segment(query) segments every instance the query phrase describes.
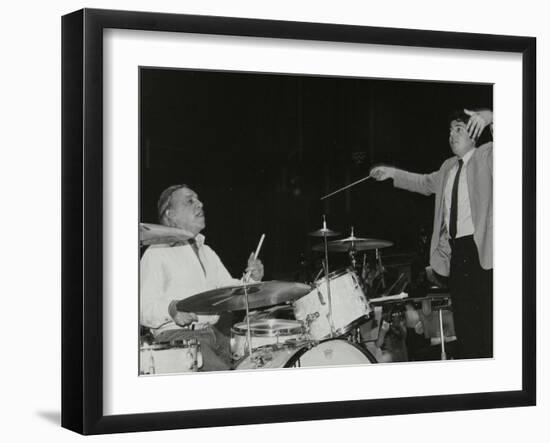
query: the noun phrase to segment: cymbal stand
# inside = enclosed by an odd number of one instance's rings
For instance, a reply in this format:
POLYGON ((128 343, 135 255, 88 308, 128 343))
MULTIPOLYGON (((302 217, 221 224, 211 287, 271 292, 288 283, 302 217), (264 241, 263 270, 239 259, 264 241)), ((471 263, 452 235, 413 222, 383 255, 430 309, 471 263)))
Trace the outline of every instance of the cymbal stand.
POLYGON ((385 269, 382 263, 381 255, 379 249, 376 249, 376 259, 378 267, 378 272, 380 272, 381 280, 381 285, 384 290, 386 288, 385 275, 384 277, 385 269))
MULTIPOLYGON (((248 289, 248 283, 250 279, 251 275, 251 271, 246 271, 244 274, 242 279, 245 298, 246 317, 247 329, 247 336, 249 356, 251 363, 253 359, 252 352, 251 336, 250 319, 248 289)), ((257 259, 265 238, 265 234, 262 234, 253 257, 254 261, 257 259)))
POLYGON ((252 362, 253 358, 252 353, 251 336, 250 317, 249 307, 248 286, 248 280, 245 273, 245 278, 243 278, 243 285, 245 300, 246 315, 247 331, 247 339, 248 345, 249 357, 252 362))
POLYGON ((352 242, 352 244, 348 252, 352 269, 355 271, 357 270, 356 266, 357 266, 356 256, 356 252, 354 244, 354 242, 352 242))
MULTIPOLYGON (((350 259, 351 265, 353 270, 356 271, 356 254, 355 243, 353 240, 351 243, 350 249, 348 250, 348 254, 350 259)), ((354 228, 352 225, 351 230, 351 238, 354 238, 354 228)))
POLYGON ((331 331, 330 334, 330 338, 333 338, 335 329, 334 327, 332 311, 332 303, 330 283, 329 273, 328 250, 328 245, 327 236, 328 228, 327 230, 325 215, 323 215, 323 229, 322 227, 323 235, 324 246, 325 258, 325 275, 327 287, 327 294, 329 305, 329 323, 331 331))

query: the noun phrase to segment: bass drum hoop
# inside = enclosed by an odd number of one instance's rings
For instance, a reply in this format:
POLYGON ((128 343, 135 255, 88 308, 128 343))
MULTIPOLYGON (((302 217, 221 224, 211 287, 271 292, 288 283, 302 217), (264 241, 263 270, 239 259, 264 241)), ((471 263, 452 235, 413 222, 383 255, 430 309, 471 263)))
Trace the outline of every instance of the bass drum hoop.
MULTIPOLYGON (((333 334, 335 336, 332 338, 341 338, 346 335, 354 329, 357 328, 371 319, 372 315, 370 313, 359 317, 350 323, 343 327, 336 329, 333 334)), ((330 339, 330 334, 322 337, 320 341, 325 341, 330 339)))
MULTIPOLYGON (((375 357, 366 349, 356 344, 340 338, 330 338, 332 339, 322 340, 318 344, 336 340, 343 341, 354 347, 366 356, 370 363, 374 364, 378 363, 375 357)), ((286 368, 292 368, 302 355, 303 355, 308 351, 314 348, 314 347, 303 346, 303 347, 299 349, 291 356, 287 362, 283 367, 286 368)))

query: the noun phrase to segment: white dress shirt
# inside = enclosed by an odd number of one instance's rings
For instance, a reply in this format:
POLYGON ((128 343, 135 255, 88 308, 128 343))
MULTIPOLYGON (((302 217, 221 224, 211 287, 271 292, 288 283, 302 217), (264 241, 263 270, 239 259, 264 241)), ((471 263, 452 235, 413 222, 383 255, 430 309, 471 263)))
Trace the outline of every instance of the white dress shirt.
MULTIPOLYGON (((461 170, 459 181, 457 207, 457 229, 456 238, 473 235, 474 231, 474 227, 472 219, 468 186, 467 175, 467 164, 476 149, 471 149, 462 157, 463 163, 461 170)), ((452 189, 456 174, 459 166, 458 163, 450 169, 445 189, 445 220, 448 234, 450 231, 449 227, 450 219, 450 212, 452 197, 452 189)))
MULTIPOLYGON (((201 292, 221 287, 241 284, 240 280, 233 279, 215 252, 208 246, 204 244, 204 237, 200 234, 195 238, 198 249, 198 256, 190 244, 179 244, 175 246, 161 245, 150 246, 145 252, 140 262, 140 324, 151 328, 155 336, 166 330, 180 328, 173 321, 167 309, 172 301, 185 299, 201 292)), ((219 320, 219 315, 199 315, 195 327, 199 329, 207 325, 215 324, 219 320)))

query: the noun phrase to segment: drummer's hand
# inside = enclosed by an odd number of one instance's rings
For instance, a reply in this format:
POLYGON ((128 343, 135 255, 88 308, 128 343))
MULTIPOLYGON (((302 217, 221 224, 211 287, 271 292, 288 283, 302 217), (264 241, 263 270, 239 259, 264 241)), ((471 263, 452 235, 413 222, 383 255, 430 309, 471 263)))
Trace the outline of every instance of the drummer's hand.
POLYGON ((198 321, 198 317, 195 313, 187 312, 176 312, 172 317, 175 323, 180 326, 186 326, 190 324, 194 321, 198 321))
POLYGON ((376 180, 379 181, 383 181, 391 178, 392 180, 394 177, 396 168, 387 166, 377 166, 373 168, 372 168, 370 172, 370 176, 376 180))
POLYGON ((253 280, 257 281, 261 281, 264 275, 264 267, 262 263, 259 259, 254 259, 254 252, 252 252, 248 259, 246 271, 247 273, 250 272, 250 276, 253 280))

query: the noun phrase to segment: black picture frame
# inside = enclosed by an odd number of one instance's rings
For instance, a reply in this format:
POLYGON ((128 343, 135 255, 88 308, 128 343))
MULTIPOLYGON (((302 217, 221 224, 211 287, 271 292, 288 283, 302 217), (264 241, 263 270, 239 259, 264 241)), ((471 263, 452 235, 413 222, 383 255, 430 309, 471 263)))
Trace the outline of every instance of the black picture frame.
POLYGON ((312 420, 536 405, 536 144, 536 38, 526 37, 446 32, 205 16, 84 9, 62 17, 62 426, 83 434, 95 434, 312 420), (522 389, 514 391, 300 404, 106 416, 103 411, 103 345, 102 341, 103 289, 103 144, 103 31, 108 28, 307 40, 508 52, 522 54, 523 83, 522 112, 523 253, 522 262, 522 389))

